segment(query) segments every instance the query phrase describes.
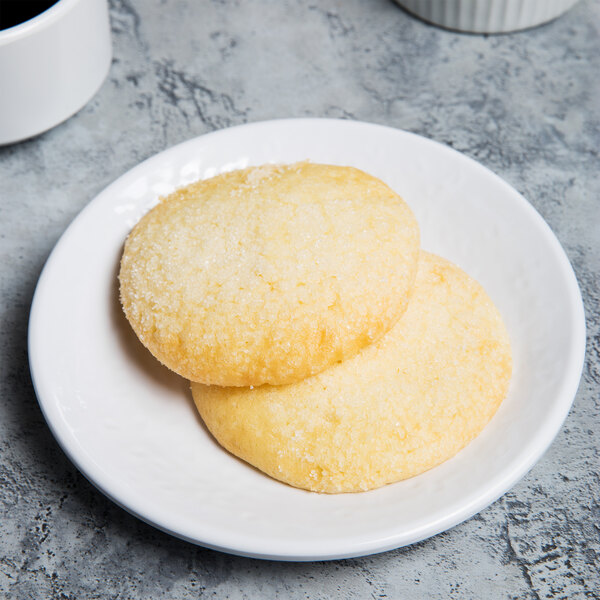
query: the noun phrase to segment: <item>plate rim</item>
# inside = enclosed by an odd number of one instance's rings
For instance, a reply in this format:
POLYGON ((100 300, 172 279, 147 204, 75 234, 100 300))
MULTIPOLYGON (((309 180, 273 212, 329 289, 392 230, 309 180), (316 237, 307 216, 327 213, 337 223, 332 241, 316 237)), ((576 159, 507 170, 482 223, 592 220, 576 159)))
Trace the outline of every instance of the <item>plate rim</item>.
POLYGON ((531 203, 505 180, 478 161, 445 144, 412 132, 379 124, 353 120, 322 118, 293 118, 253 122, 203 134, 169 147, 149 157, 123 173, 93 197, 74 218, 63 232, 50 253, 40 274, 31 305, 28 328, 28 352, 31 377, 40 409, 54 437, 69 459, 84 477, 113 502, 134 516, 160 530, 176 537, 201 546, 235 555, 272 560, 303 561, 330 560, 363 556, 387 551, 421 541, 456 526, 484 509, 513 487, 539 460, 552 443, 568 414, 576 395, 584 365, 586 337, 585 314, 580 289, 572 266, 560 242, 547 223, 531 203), (222 544, 222 540, 212 538, 199 540, 164 524, 165 520, 157 519, 151 510, 141 511, 118 498, 110 489, 110 483, 98 471, 94 474, 84 457, 77 453, 52 417, 43 399, 44 393, 39 377, 40 369, 36 352, 36 338, 39 327, 38 321, 45 290, 61 250, 87 213, 108 201, 112 189, 122 187, 128 179, 133 179, 153 161, 160 162, 168 154, 181 152, 186 145, 193 146, 199 141, 255 128, 297 126, 301 125, 347 127, 381 130, 391 134, 405 135, 434 145, 485 172, 486 176, 494 178, 535 221, 539 229, 553 249, 555 258, 567 285, 571 316, 575 325, 572 346, 561 387, 555 395, 560 401, 529 445, 529 452, 522 454, 502 471, 503 477, 494 476, 493 484, 478 492, 477 497, 434 522, 417 527, 410 535, 391 534, 385 538, 377 538, 357 544, 351 549, 339 548, 334 544, 319 544, 323 550, 316 553, 296 542, 292 545, 280 544, 278 548, 257 547, 261 544, 233 543, 222 544))

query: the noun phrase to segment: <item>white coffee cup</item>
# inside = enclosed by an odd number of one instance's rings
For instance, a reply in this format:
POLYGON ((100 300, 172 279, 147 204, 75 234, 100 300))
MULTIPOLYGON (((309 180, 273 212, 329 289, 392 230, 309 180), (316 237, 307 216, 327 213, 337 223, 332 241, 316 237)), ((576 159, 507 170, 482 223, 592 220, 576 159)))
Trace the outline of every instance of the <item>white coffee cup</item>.
POLYGON ((111 43, 107 0, 58 0, 53 6, 27 21, 0 31, 0 144, 7 144, 23 140, 44 132, 70 117, 85 105, 98 90, 107 75, 111 60, 111 43))

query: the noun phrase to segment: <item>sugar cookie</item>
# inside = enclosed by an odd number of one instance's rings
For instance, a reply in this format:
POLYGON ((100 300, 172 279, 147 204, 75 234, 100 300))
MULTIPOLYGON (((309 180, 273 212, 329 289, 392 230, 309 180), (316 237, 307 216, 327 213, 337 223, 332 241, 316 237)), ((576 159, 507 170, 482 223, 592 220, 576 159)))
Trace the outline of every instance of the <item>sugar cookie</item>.
POLYGON ((163 200, 140 220, 127 239, 119 273, 121 300, 127 318, 143 344, 166 366, 190 380, 210 384, 237 386, 289 383, 307 377, 350 357, 388 331, 405 310, 416 273, 419 249, 419 228, 409 207, 386 184, 356 168, 304 163, 282 166, 269 165, 231 172, 181 188, 163 200))
POLYGON ((507 392, 511 371, 511 355, 508 337, 499 313, 480 285, 451 263, 432 254, 422 253, 414 291, 406 313, 394 327, 377 342, 363 349, 357 356, 303 381, 285 386, 265 386, 253 389, 225 388, 192 384, 193 397, 202 418, 219 443, 231 452, 275 478, 301 488, 328 493, 364 491, 419 474, 452 457, 481 431, 494 414, 507 392))

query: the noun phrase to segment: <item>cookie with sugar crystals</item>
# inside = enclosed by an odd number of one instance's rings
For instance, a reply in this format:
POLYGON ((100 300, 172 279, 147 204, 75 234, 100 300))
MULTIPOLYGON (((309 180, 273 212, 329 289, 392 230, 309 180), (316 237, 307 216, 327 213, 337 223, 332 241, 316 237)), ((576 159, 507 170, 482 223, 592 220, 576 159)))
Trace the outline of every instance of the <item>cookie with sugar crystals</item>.
POLYGON ((411 210, 399 196, 380 180, 355 168, 307 163, 268 165, 230 172, 183 187, 164 199, 138 222, 126 241, 119 274, 121 302, 128 319, 142 343, 166 366, 192 381, 227 386, 256 386, 264 384, 284 384, 301 380, 350 357, 388 331, 404 312, 414 283, 419 253, 419 229, 411 210))
POLYGON ((512 368, 509 339, 499 313, 481 286, 453 264, 432 254, 422 253, 413 296, 406 312, 397 324, 377 342, 361 351, 357 356, 304 381, 284 386, 265 386, 253 389, 229 388, 192 384, 193 396, 201 417, 218 442, 229 451, 273 477, 294 486, 314 491, 331 493, 363 491, 417 475, 449 459, 476 437, 492 417, 507 393, 512 368))

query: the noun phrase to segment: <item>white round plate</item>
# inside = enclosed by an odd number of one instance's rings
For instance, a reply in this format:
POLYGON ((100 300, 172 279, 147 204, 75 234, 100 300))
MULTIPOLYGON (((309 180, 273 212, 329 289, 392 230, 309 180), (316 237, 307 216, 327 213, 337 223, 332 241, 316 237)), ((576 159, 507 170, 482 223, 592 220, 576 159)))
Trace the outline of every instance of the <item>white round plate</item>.
POLYGON ((131 170, 96 197, 71 224, 53 251, 40 278, 32 306, 29 333, 29 355, 35 389, 48 424, 68 456, 90 481, 125 509, 162 530, 201 545, 241 555, 284 560, 318 560, 366 555, 414 543, 458 524, 497 499, 531 468, 549 445, 566 417, 578 385, 584 357, 585 325, 581 299, 574 273, 556 237, 531 205, 511 187, 481 165, 451 149, 417 135, 376 125, 347 121, 306 119, 256 123, 205 135, 164 151, 131 170), (408 202, 420 222, 423 248, 451 259, 482 283, 503 315, 511 337, 515 369, 507 399, 482 434, 454 458, 418 477, 361 494, 323 495, 295 489, 267 477, 221 449, 206 431, 195 411, 187 382, 162 367, 139 343, 122 314, 118 300, 117 273, 123 243, 133 225, 161 196, 184 184, 225 171, 270 162, 290 162, 305 160, 358 167, 384 180, 408 202))

